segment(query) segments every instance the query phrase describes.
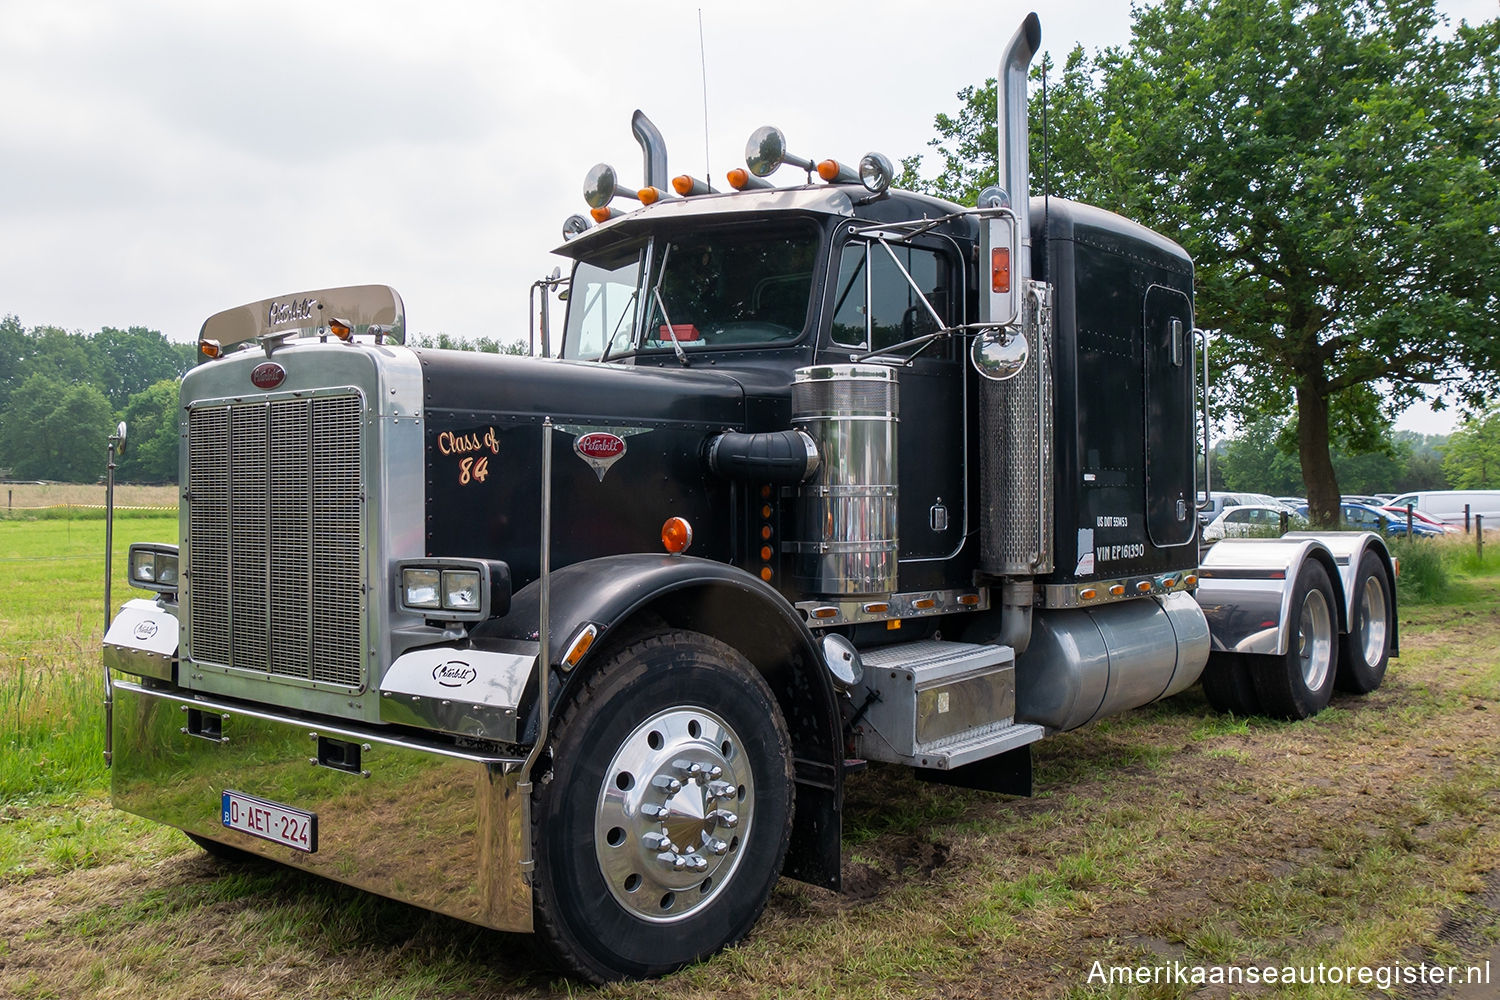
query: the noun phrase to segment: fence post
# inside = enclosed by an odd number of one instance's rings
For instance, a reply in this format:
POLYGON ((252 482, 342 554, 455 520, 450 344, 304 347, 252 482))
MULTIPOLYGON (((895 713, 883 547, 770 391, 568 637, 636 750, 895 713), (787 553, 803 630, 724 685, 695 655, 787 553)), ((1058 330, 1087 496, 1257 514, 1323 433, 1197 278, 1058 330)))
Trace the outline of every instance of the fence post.
POLYGON ((1478 558, 1482 563, 1483 553, 1483 515, 1475 515, 1475 522, 1476 552, 1478 558))
POLYGON ((1412 503, 1406 504, 1406 536, 1409 540, 1412 536, 1413 526, 1413 520, 1414 516, 1412 503))
POLYGON ((1469 533, 1471 528, 1471 504, 1464 504, 1464 529, 1465 533, 1469 533))

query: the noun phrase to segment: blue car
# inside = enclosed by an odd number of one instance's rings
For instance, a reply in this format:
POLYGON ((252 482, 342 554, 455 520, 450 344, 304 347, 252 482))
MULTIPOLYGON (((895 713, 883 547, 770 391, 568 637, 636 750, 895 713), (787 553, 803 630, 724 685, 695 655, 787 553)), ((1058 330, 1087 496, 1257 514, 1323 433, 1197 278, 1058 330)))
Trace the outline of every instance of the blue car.
MULTIPOLYGON (((1407 523, 1404 517, 1363 504, 1345 502, 1340 505, 1340 518, 1350 529, 1377 533, 1385 537, 1403 536, 1407 534, 1407 523)), ((1443 530, 1414 519, 1411 532, 1413 538, 1439 537, 1445 534, 1443 530)), ((1305 503, 1296 509, 1300 515, 1307 516, 1309 508, 1305 503)))

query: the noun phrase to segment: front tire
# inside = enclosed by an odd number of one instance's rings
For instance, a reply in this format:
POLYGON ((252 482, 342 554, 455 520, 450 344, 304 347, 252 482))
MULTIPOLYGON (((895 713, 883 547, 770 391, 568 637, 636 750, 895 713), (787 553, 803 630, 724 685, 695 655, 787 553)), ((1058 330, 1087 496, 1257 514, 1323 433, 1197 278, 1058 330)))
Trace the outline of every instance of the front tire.
POLYGON ((536 930, 542 943, 564 968, 593 982, 658 976, 704 958, 743 937, 759 917, 782 866, 790 833, 793 802, 790 738, 773 694, 751 664, 727 644, 694 632, 671 632, 643 637, 619 649, 579 684, 558 715, 551 741, 552 770, 536 784, 533 826, 536 865, 533 892, 536 930))
POLYGON ((1391 587, 1384 565, 1375 554, 1367 552, 1362 556, 1354 582, 1354 606, 1349 632, 1343 637, 1336 681, 1339 690, 1360 694, 1371 692, 1382 683, 1388 664, 1394 615, 1391 587))
POLYGON ((1323 565, 1310 559, 1302 565, 1297 578, 1290 607, 1294 628, 1285 655, 1261 658, 1252 672, 1261 707, 1269 714, 1290 719, 1301 719, 1316 714, 1330 703, 1338 666, 1337 609, 1333 587, 1323 565))

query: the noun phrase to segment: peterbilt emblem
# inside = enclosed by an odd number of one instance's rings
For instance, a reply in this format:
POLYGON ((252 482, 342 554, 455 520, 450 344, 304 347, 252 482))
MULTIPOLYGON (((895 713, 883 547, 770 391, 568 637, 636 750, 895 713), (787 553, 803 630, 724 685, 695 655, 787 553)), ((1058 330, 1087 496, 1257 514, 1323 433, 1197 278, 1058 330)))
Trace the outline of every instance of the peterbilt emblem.
POLYGON ((314 309, 318 307, 317 300, 308 298, 299 301, 295 300, 287 302, 272 302, 268 308, 267 316, 268 320, 268 325, 273 327, 281 324, 308 319, 313 316, 314 309))
POLYGON ((432 673, 433 679, 439 684, 445 687, 454 688, 469 684, 477 678, 477 670, 464 661, 447 661, 434 667, 432 673))
POLYGON ((278 386, 285 380, 286 372, 282 366, 274 362, 264 362, 255 367, 251 372, 250 380, 256 387, 269 390, 278 386))
POLYGON ((616 434, 605 432, 591 432, 575 437, 574 450, 594 471, 601 482, 609 468, 624 455, 627 449, 625 440, 616 434))
POLYGON ((139 640, 148 640, 152 638, 157 634, 159 627, 156 622, 149 620, 144 620, 136 624, 134 631, 134 637, 139 640))

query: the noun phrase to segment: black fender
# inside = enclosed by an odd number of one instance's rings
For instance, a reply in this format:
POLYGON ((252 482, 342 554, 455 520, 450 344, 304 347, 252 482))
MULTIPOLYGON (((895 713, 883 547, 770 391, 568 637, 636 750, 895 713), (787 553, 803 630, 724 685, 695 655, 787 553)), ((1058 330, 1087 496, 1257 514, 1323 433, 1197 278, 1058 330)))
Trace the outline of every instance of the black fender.
MULTIPOLYGON (((742 569, 715 561, 679 555, 639 553, 600 557, 567 565, 551 572, 549 602, 550 692, 554 711, 571 686, 613 648, 642 631, 664 626, 695 631, 718 638, 738 650, 760 671, 775 694, 789 728, 795 756, 796 794, 795 819, 784 872, 791 877, 827 888, 839 889, 843 761, 842 719, 838 699, 818 643, 793 606, 775 589, 742 569), (572 639, 591 623, 599 633, 577 665, 565 670, 560 664, 572 639)), ((505 617, 483 623, 472 632, 474 638, 538 639, 540 618, 540 583, 536 580, 515 594, 505 617)), ((538 728, 538 706, 534 688, 520 709, 524 739, 534 742, 538 728)))

